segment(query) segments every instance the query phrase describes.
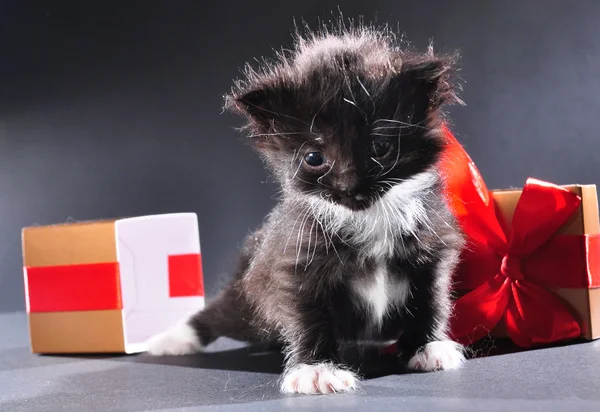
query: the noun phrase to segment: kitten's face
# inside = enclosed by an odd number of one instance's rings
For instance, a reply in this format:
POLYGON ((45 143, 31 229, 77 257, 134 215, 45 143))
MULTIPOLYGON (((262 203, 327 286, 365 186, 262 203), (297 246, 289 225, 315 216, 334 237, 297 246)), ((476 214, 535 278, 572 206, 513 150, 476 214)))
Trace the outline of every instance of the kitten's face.
POLYGON ((269 163, 287 190, 317 197, 356 210, 366 209, 393 186, 430 166, 435 160, 440 148, 438 140, 425 137, 421 126, 408 116, 378 113, 372 114, 373 107, 358 108, 345 100, 345 93, 341 93, 327 102, 315 101, 319 108, 304 108, 298 112, 315 113, 310 122, 287 121, 275 123, 270 133, 277 133, 280 140, 274 147, 267 143, 263 148, 269 163))
POLYGON ((431 167, 437 160, 443 145, 439 132, 439 106, 453 96, 445 75, 448 71, 447 62, 431 56, 400 55, 381 39, 366 37, 349 34, 315 40, 300 47, 295 56, 272 68, 268 74, 253 74, 249 86, 231 99, 230 106, 247 117, 253 145, 261 152, 274 175, 279 179, 285 192, 316 197, 357 211, 368 208, 395 185, 431 167))

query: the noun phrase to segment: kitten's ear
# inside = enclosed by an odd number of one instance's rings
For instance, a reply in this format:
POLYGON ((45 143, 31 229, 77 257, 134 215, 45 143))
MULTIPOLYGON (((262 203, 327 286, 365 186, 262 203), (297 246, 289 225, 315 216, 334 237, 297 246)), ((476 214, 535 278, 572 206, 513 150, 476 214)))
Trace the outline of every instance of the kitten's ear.
POLYGON ((269 99, 269 91, 265 88, 261 88, 248 91, 238 96, 233 97, 233 103, 237 111, 242 114, 247 116, 254 117, 261 116, 269 99))
POLYGON ((462 102, 456 93, 455 74, 456 76, 455 56, 435 56, 430 52, 424 56, 405 60, 402 65, 399 74, 402 78, 405 85, 411 85, 412 92, 425 98, 422 102, 424 110, 436 110, 445 105, 457 103, 462 105, 462 102))
POLYGON ((233 93, 225 97, 225 104, 224 109, 229 110, 245 118, 251 122, 265 117, 265 111, 269 98, 269 91, 265 88, 256 88, 248 90, 233 93))
POLYGON ((243 117, 248 121, 247 127, 256 133, 268 133, 274 123, 278 121, 282 114, 291 103, 291 95, 288 90, 282 87, 261 86, 231 94, 226 97, 225 105, 225 109, 230 110, 243 117))

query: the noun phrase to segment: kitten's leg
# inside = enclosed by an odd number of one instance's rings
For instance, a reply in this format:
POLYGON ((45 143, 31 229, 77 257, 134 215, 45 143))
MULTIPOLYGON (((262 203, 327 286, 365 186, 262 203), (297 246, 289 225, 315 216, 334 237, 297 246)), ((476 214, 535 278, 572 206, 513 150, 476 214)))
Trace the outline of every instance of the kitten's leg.
POLYGON ((339 358, 334 329, 328 320, 322 306, 316 303, 310 308, 296 308, 297 317, 285 327, 284 338, 285 342, 286 362, 280 388, 283 393, 322 394, 344 392, 356 389, 358 382, 357 376, 346 368, 342 366, 339 358))
POLYGON ((185 321, 178 324, 166 331, 150 339, 148 343, 148 352, 154 356, 167 355, 183 355, 201 352, 203 348, 211 343, 219 337, 227 337, 241 341, 260 342, 269 340, 269 336, 256 330, 250 322, 253 315, 244 299, 240 295, 234 283, 225 289, 220 295, 203 309, 185 321))
POLYGON ((410 370, 428 371, 454 369, 460 366, 465 360, 463 347, 457 343, 449 340, 446 333, 451 306, 450 291, 450 277, 453 272, 458 252, 449 250, 444 252, 439 260, 432 264, 426 264, 410 270, 412 286, 411 293, 406 303, 407 315, 407 321, 403 333, 398 342, 398 349, 402 352, 401 356, 410 370))
POLYGON ((175 325, 170 329, 148 340, 149 353, 155 355, 183 355, 199 352, 206 346, 219 337, 223 336, 243 341, 260 341, 269 340, 268 331, 264 329, 258 330, 251 324, 254 314, 243 294, 240 283, 249 266, 250 262, 262 239, 261 231, 257 231, 246 238, 241 254, 235 278, 221 293, 217 298, 207 304, 205 308, 190 318, 175 325))

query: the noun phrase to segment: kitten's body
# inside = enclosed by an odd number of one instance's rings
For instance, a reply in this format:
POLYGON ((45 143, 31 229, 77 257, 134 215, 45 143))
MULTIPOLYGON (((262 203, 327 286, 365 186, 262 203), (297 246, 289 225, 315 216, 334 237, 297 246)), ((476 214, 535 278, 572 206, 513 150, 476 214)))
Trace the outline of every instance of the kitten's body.
POLYGON ((224 335, 238 340, 282 342, 287 356, 282 390, 286 392, 321 393, 349 390, 355 386, 355 376, 343 368, 339 348, 342 341, 396 342, 410 368, 425 370, 455 368, 463 359, 458 346, 446 340, 446 328, 450 309, 449 284, 463 241, 444 199, 441 178, 435 166, 443 148, 439 107, 455 97, 448 81, 449 62, 431 55, 409 55, 396 49, 391 34, 362 28, 300 40, 295 53, 261 73, 251 71, 230 97, 227 106, 247 117, 253 143, 281 184, 284 196, 259 230, 247 238, 236 277, 214 301, 191 319, 151 341, 150 352, 156 354, 191 353, 224 335))

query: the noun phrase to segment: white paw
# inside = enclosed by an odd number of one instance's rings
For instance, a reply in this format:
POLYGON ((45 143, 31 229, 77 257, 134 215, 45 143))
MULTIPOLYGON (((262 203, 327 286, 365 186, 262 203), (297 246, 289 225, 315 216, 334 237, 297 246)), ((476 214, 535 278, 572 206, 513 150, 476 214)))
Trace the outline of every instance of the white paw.
POLYGON ((322 363, 314 365, 301 364, 285 372, 281 385, 281 392, 286 393, 317 394, 324 394, 350 391, 357 388, 358 378, 351 372, 338 368, 331 364, 322 363))
POLYGON ((174 355, 186 355, 201 352, 203 348, 193 328, 186 323, 180 323, 172 328, 160 334, 156 335, 148 340, 148 353, 155 356, 174 355))
POLYGON ((407 365, 409 369, 421 371, 426 371, 445 370, 458 368, 465 360, 462 350, 462 348, 459 344, 449 340, 437 341, 428 343, 425 347, 415 354, 409 361, 407 365))

